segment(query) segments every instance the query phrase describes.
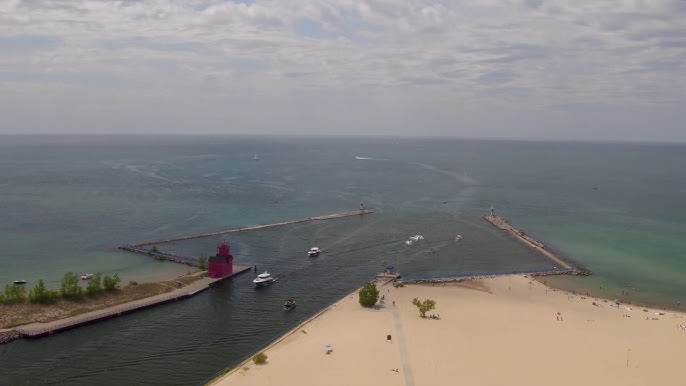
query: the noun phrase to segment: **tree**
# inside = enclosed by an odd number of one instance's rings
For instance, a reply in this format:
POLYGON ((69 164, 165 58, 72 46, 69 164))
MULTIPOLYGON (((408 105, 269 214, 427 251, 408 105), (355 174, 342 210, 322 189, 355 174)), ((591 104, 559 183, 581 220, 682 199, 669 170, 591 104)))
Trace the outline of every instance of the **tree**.
POLYGON ((103 281, 103 285, 104 289, 109 290, 117 290, 121 281, 117 272, 113 277, 107 276, 104 277, 103 281))
POLYGON ((50 304, 56 302, 60 295, 58 291, 48 290, 45 286, 44 282, 41 278, 36 285, 29 293, 29 300, 35 303, 50 304))
POLYGON ((79 285, 79 279, 77 275, 71 272, 67 272, 64 276, 61 283, 60 292, 61 295, 66 298, 77 298, 83 296, 83 289, 79 285))
POLYGON ((7 303, 7 304, 20 302, 26 299, 25 291, 24 287, 20 285, 6 285, 4 294, 3 299, 3 303, 7 303))
POLYGON ((374 283, 366 283, 359 292, 359 300, 360 304, 364 307, 370 307, 375 305, 379 297, 379 291, 374 283))
POLYGON ((201 254, 199 258, 198 264, 198 268, 203 271, 208 269, 207 258, 204 254, 201 254))
POLYGON ((429 299, 422 301, 421 302, 418 298, 414 298, 412 302, 412 304, 416 306, 419 310, 420 314, 421 317, 425 317, 426 312, 435 308, 436 301, 429 299))
POLYGON ((253 362, 258 365, 262 365, 267 363, 268 356, 262 352, 260 352, 252 357, 253 362))
POLYGON ((86 288, 86 293, 90 296, 92 296, 103 290, 102 281, 102 275, 98 272, 94 277, 90 279, 86 288))

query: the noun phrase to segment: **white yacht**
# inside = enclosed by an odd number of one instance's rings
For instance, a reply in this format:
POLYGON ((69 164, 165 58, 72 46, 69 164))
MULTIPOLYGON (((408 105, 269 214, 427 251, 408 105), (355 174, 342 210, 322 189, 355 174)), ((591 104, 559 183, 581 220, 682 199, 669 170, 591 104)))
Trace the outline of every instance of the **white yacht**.
POLYGON ((82 275, 81 274, 81 279, 84 280, 88 280, 92 278, 93 276, 93 274, 91 273, 87 273, 82 275))
POLYGON ((263 273, 258 275, 253 281, 256 287, 265 286, 272 284, 275 280, 267 270, 263 273))
POLYGON ((318 247, 312 247, 308 252, 308 256, 311 257, 318 256, 321 252, 320 248, 318 247))

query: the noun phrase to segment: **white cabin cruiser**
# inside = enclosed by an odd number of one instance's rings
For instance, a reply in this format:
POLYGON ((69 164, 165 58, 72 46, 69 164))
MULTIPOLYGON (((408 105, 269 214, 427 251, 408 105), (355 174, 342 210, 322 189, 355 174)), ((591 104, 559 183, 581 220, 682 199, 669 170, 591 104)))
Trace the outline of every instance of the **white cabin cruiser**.
POLYGON ((253 281, 256 287, 265 286, 272 284, 275 280, 267 270, 263 273, 258 275, 253 281))
POLYGON ((308 256, 311 257, 318 256, 321 252, 320 248, 316 247, 312 247, 308 252, 308 256))

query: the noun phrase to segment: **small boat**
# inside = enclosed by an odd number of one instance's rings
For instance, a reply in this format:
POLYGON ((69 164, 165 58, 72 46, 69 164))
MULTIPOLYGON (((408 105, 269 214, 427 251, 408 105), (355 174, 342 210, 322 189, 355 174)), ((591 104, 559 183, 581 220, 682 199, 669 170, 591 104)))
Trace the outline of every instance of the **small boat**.
POLYGON ((253 159, 255 160, 259 160, 260 158, 258 154, 256 153, 255 152, 253 159))
POLYGON ((456 234, 455 240, 458 241, 462 239, 462 236, 458 234, 457 236, 456 234))
POLYGON ((14 280, 13 284, 14 283, 16 285, 22 285, 27 283, 27 281, 22 279, 23 280, 14 280))
POLYGON ((296 303, 293 299, 289 299, 284 302, 283 309, 288 311, 293 309, 296 307, 296 303))
POLYGON ((309 257, 311 257, 318 256, 321 252, 320 248, 316 247, 313 247, 307 252, 309 257))
POLYGON ((81 279, 84 280, 88 280, 92 278, 93 276, 94 275, 90 273, 86 273, 86 274, 81 275, 81 279))
POLYGON ((253 281, 256 287, 267 286, 273 283, 275 280, 267 270, 263 273, 258 275, 253 281))

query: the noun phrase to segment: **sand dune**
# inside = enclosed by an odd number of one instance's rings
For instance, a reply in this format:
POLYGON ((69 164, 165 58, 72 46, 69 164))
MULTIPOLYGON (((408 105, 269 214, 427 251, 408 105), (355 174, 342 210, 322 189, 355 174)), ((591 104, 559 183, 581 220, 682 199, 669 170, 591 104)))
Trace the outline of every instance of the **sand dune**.
POLYGON ((686 331, 676 326, 686 323, 685 314, 653 310, 646 312, 634 306, 612 306, 610 302, 577 296, 555 290, 521 276, 509 276, 464 283, 460 285, 381 287, 386 302, 377 311, 359 307, 356 294, 349 296, 265 351, 270 362, 262 367, 246 362, 218 381, 217 385, 376 385, 528 385, 686 385, 686 331), (435 299, 438 307, 428 313, 440 315, 440 319, 421 319, 411 301, 414 297, 435 299), (327 355, 324 351, 325 344, 333 345, 333 352, 327 355))

